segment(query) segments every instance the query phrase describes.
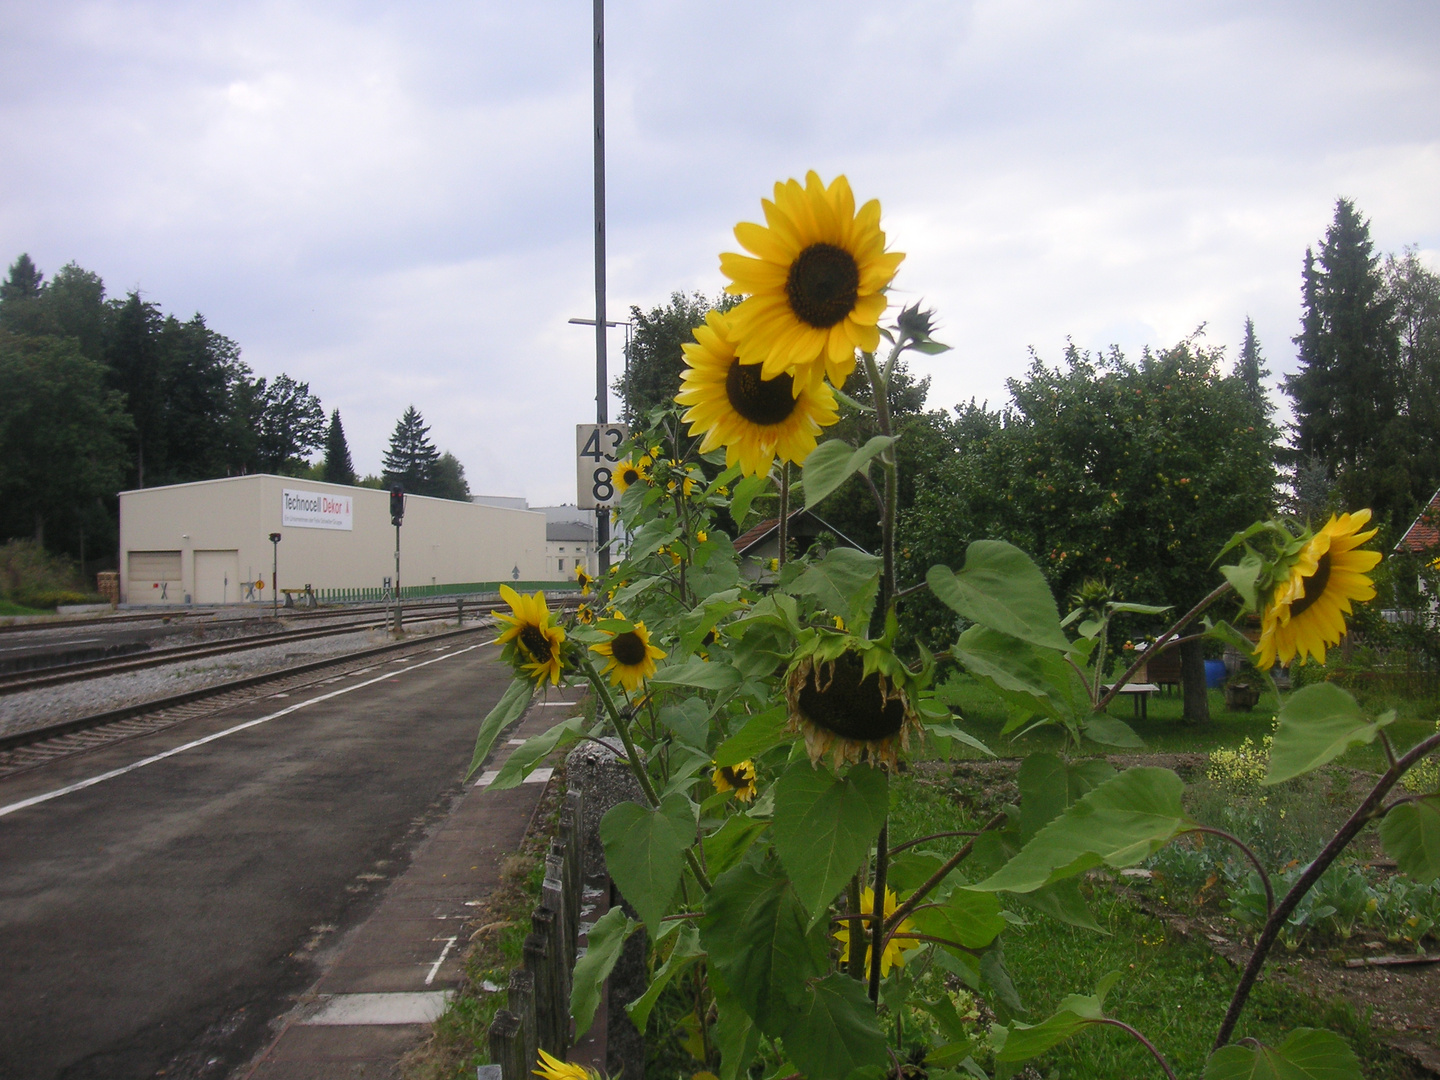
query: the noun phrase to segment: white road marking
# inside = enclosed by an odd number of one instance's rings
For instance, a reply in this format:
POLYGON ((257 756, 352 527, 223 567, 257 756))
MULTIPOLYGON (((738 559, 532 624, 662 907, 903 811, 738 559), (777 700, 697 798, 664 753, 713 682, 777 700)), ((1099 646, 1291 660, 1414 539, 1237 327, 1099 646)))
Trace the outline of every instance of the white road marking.
MULTIPOLYGON (((118 777, 189 750, 285 716, 307 707, 389 679, 400 672, 391 671, 381 676, 334 690, 294 704, 273 713, 235 726, 96 776, 4 806, 0 806, 0 817, 95 785, 118 777)), ((411 670, 453 658, 483 647, 494 644, 493 640, 481 643, 421 662, 403 670, 411 670)))
MULTIPOLYGON (((533 770, 521 783, 534 784, 547 783, 553 775, 554 767, 543 767, 533 770)), ((478 788, 486 788, 492 784, 499 774, 499 770, 485 770, 473 785, 478 788)))
POLYGON ((431 986, 439 969, 457 940, 457 937, 453 936, 442 940, 446 941, 439 956, 430 969, 424 981, 424 985, 431 986))
POLYGON ((536 702, 531 707, 570 707, 579 703, 576 701, 571 701, 553 700, 555 701, 536 702))
POLYGON ((442 1015, 448 1002, 454 995, 450 990, 406 993, 359 993, 328 996, 318 1011, 297 1022, 301 1025, 322 1026, 341 1026, 419 1024, 432 1023, 442 1015))
POLYGON ((508 740, 507 741, 507 745, 518 746, 524 745, 527 740, 518 738, 513 738, 508 740))

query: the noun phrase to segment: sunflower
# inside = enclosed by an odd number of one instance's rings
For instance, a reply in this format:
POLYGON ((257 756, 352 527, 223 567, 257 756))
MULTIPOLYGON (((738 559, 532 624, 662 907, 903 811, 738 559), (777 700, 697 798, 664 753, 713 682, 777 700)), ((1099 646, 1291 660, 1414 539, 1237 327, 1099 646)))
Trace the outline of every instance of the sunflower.
POLYGON ((576 1063, 559 1060, 540 1048, 537 1064, 541 1067, 532 1070, 532 1074, 540 1077, 544 1080, 598 1080, 600 1074, 596 1071, 576 1063))
POLYGON ((733 766, 719 766, 714 769, 711 780, 718 794, 732 790, 737 801, 748 803, 754 799, 757 792, 755 768, 752 761, 747 759, 733 766))
POLYGON ((575 615, 577 623, 589 625, 596 620, 596 614, 593 608, 588 603, 582 603, 576 606, 575 615))
POLYGON ((1350 601, 1368 601, 1377 593, 1367 573, 1382 559, 1378 552, 1355 550, 1376 534, 1376 529, 1360 532, 1369 521, 1372 513, 1367 509, 1334 517, 1302 548, 1287 577, 1277 584, 1263 612, 1261 634, 1256 650, 1256 666, 1267 671, 1277 662, 1288 663, 1295 655, 1312 656, 1323 665, 1326 647, 1337 645, 1346 632, 1344 616, 1352 610, 1350 601))
POLYGON ((727 316, 713 310, 706 315, 706 325, 694 329, 695 342, 682 345, 687 365, 682 375, 682 387, 674 400, 688 408, 681 419, 690 424, 690 434, 705 436, 699 451, 703 455, 724 444, 728 468, 739 463, 747 475, 767 472, 777 454, 783 461, 802 462, 815 448, 821 428, 835 424, 839 418, 833 393, 823 382, 803 386, 783 372, 773 379, 763 379, 760 364, 740 364, 732 344, 727 316))
MULTIPOLYGON (((906 960, 904 953, 919 947, 921 942, 915 939, 891 937, 886 943, 881 958, 881 975, 886 977, 893 966, 904 966, 906 960)), ((869 971, 871 951, 873 916, 868 916, 862 920, 864 937, 867 942, 865 952, 865 970, 869 971)), ((870 886, 862 889, 860 911, 872 914, 874 907, 874 890, 870 886)), ((885 891, 884 916, 887 920, 898 907, 898 900, 895 893, 887 887, 885 891)), ((844 953, 848 956, 849 939, 849 922, 843 922, 833 936, 846 947, 844 953)), ((913 933, 913 925, 910 919, 903 919, 897 929, 897 933, 913 933)))
POLYGON ((878 323, 888 304, 884 293, 905 255, 886 251, 878 200, 870 200, 856 214, 854 196, 844 175, 826 187, 814 171, 809 171, 804 186, 794 179, 775 184, 774 201, 762 200, 767 226, 744 222, 735 227, 736 238, 755 258, 733 253, 721 254, 720 269, 731 281, 725 291, 749 297, 729 313, 741 357, 750 363, 763 362, 765 378, 790 373, 804 384, 815 384, 825 373, 838 388, 855 368, 855 349, 876 352, 880 339, 878 323))
POLYGON ((898 757, 897 748, 908 748, 910 735, 919 729, 919 720, 907 691, 908 677, 903 664, 881 645, 827 631, 818 636, 815 645, 792 662, 786 677, 786 696, 790 714, 790 729, 804 734, 807 750, 813 763, 829 753, 835 766, 864 759, 894 767, 898 757))
POLYGON ((622 493, 636 483, 648 483, 650 479, 648 469, 650 462, 649 456, 645 456, 638 461, 626 461, 619 463, 613 471, 612 478, 617 491, 622 493))
MULTIPOLYGON (((622 685, 627 692, 635 692, 643 680, 654 675, 656 669, 655 660, 667 656, 665 652, 652 645, 645 623, 636 621, 629 630, 611 634, 607 641, 591 646, 591 651, 610 658, 600 674, 609 674, 611 685, 622 685)), ((616 618, 623 620, 623 616, 616 612, 616 618)))
POLYGON ((581 588, 581 596, 587 596, 590 594, 594 579, 588 574, 583 566, 577 564, 576 571, 576 580, 581 588))
POLYGON ((517 593, 507 585, 501 584, 500 595, 511 607, 511 614, 495 613, 496 620, 510 625, 496 640, 504 646, 503 657, 536 679, 539 684, 548 676, 554 685, 558 685, 562 665, 561 648, 566 636, 563 628, 551 623, 552 615, 540 590, 529 596, 517 593))

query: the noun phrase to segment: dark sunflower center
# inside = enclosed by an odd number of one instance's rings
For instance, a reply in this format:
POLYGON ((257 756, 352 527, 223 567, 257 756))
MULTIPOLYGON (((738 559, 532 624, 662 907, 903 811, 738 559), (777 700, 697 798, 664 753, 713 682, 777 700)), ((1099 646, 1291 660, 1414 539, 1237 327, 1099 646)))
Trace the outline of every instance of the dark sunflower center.
POLYGON ((710 629, 702 639, 701 644, 705 646, 709 646, 715 642, 717 638, 714 629, 710 629))
POLYGON ((636 631, 627 631, 614 636, 611 643, 612 653, 616 661, 625 666, 633 666, 640 665, 646 659, 647 651, 645 643, 636 631))
POLYGON ((787 419, 796 410, 797 402, 793 393, 793 378, 786 373, 766 381, 761 376, 763 364, 741 364, 738 360, 731 363, 726 380, 727 397, 733 409, 746 420, 761 426, 778 424, 787 419))
POLYGON ((522 629, 519 635, 520 642, 530 654, 535 662, 542 663, 548 663, 551 658, 551 646, 550 639, 536 626, 532 624, 527 624, 522 629))
POLYGON ((786 291, 792 310, 800 320, 816 328, 825 329, 837 324, 851 312, 858 296, 859 270, 853 255, 841 248, 827 243, 816 243, 804 249, 792 264, 786 282, 786 291))
POLYGON ((621 470, 621 478, 627 486, 632 485, 638 481, 641 475, 638 470, 632 467, 628 467, 621 470))
POLYGON ((846 652, 830 665, 822 665, 800 690, 799 706, 812 722, 844 738, 856 740, 881 740, 895 735, 901 730, 905 717, 904 705, 898 698, 884 700, 878 672, 863 677, 863 661, 856 653, 846 652))
POLYGON ((1327 551, 1318 561, 1316 572, 1305 580, 1305 587, 1303 597, 1290 606, 1290 617, 1294 618, 1305 611, 1323 595, 1326 589, 1331 570, 1331 554, 1327 551))
POLYGON ((750 785, 750 781, 747 776, 732 767, 726 766, 721 768, 722 777, 731 788, 738 791, 745 791, 750 785))

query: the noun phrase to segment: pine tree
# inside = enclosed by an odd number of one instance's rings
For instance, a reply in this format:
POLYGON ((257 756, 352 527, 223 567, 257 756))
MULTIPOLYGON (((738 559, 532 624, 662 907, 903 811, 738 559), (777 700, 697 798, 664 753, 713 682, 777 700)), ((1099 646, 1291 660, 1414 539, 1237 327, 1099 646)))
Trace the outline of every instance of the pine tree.
POLYGON ((1405 512, 1400 506, 1387 505, 1381 473, 1386 463, 1386 439, 1396 413, 1399 384, 1398 344, 1393 323, 1393 302, 1385 295, 1378 257, 1374 255, 1368 222, 1361 217, 1351 200, 1340 198, 1318 257, 1307 250, 1302 282, 1302 330, 1293 340, 1299 348, 1300 371, 1285 379, 1285 389, 1296 403, 1295 449, 1300 457, 1322 460, 1331 476, 1337 480, 1344 504, 1350 507, 1374 506, 1378 517, 1396 520, 1405 512))
POLYGON ((326 437, 323 467, 323 478, 326 482, 354 486, 357 480, 338 408, 332 411, 326 437))
POLYGON ((42 290, 44 276, 26 253, 22 253, 11 266, 7 280, 0 284, 0 303, 38 298, 42 290))
POLYGON ((384 479, 387 486, 399 483, 407 493, 421 495, 434 494, 437 470, 440 454, 428 437, 430 429, 419 412, 411 404, 397 423, 382 463, 384 479))
POLYGON ((1271 373, 1264 365, 1264 361, 1256 335, 1253 320, 1247 315, 1245 322, 1245 334, 1235 372, 1244 384, 1246 396, 1258 415, 1267 418, 1274 412, 1275 407, 1266 394, 1263 382, 1271 373))

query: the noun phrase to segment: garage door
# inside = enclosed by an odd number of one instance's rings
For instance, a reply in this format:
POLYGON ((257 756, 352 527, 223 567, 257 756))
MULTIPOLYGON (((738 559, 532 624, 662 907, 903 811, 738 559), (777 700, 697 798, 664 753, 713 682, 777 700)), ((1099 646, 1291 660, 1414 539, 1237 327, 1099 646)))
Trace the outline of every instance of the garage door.
POLYGON ((243 591, 239 581, 238 562, 238 550, 196 550, 195 555, 195 602, 203 604, 238 602, 243 591))
POLYGON ((130 551, 127 555, 127 603, 183 603, 181 551, 130 551))

